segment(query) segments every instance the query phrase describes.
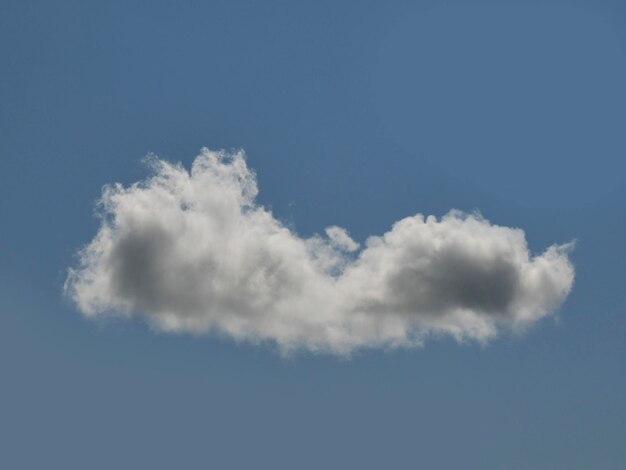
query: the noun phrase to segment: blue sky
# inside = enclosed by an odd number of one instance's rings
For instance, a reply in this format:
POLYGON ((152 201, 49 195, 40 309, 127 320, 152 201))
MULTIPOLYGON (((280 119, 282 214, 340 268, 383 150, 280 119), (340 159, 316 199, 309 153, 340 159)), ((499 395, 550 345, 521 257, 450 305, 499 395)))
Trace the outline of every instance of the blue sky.
POLYGON ((626 164, 626 9, 621 1, 499 2, 300 2, 56 2, 5 2, 0 13, 0 221, 0 466, 10 468, 200 468, 382 468, 620 468, 626 458, 626 318, 623 273, 626 266, 626 164), (485 344, 470 340, 461 344, 446 335, 427 341, 422 348, 359 350, 349 358, 303 352, 286 358, 273 345, 234 341, 226 335, 177 335, 156 331, 141 320, 89 321, 63 292, 68 268, 77 264, 76 250, 92 240, 101 225, 93 210, 104 184, 141 181, 148 173, 141 161, 148 152, 189 167, 204 146, 214 149, 244 149, 259 186, 258 202, 305 239, 333 225, 344 226, 358 243, 387 231, 395 221, 419 213, 441 217, 453 208, 469 212, 478 210, 495 225, 523 228, 532 254, 541 254, 549 245, 578 240, 570 258, 576 270, 575 284, 560 310, 522 332, 506 331, 485 344))

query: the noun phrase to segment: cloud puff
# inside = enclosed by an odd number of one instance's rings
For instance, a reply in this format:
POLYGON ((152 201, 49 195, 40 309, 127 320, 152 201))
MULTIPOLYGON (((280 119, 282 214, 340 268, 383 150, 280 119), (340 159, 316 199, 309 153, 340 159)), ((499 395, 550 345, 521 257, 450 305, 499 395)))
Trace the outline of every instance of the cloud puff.
POLYGON ((523 230, 494 225, 480 216, 452 211, 440 219, 420 214, 397 221, 385 235, 369 237, 362 249, 341 227, 328 227, 323 235, 302 239, 255 202, 257 187, 255 174, 247 167, 243 152, 231 154, 203 149, 189 172, 182 166, 151 157, 151 177, 126 188, 119 184, 106 186, 99 202, 101 225, 96 237, 79 252, 79 265, 70 271, 64 288, 82 313, 90 317, 105 315, 142 316, 161 331, 200 333, 218 332, 239 340, 276 343, 283 351, 298 349, 345 354, 362 347, 407 347, 421 345, 427 336, 445 334, 461 340, 487 341, 503 329, 522 329, 557 309, 572 287, 574 270, 568 259, 569 245, 553 245, 540 255, 530 256, 523 230))

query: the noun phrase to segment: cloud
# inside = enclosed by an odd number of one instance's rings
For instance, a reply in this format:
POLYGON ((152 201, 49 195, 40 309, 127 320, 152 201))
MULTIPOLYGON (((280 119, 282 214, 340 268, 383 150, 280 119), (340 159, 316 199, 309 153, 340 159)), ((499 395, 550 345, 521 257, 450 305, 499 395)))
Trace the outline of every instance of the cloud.
POLYGON ((568 258, 569 245, 554 245, 538 256, 530 255, 523 230, 494 225, 479 215, 452 211, 440 219, 419 214, 397 221, 385 235, 369 237, 362 249, 341 227, 327 227, 326 236, 300 237, 255 202, 257 187, 255 174, 247 167, 243 152, 231 154, 203 149, 188 172, 183 166, 150 157, 151 177, 127 187, 117 184, 106 186, 99 202, 101 225, 95 238, 79 252, 78 266, 69 270, 65 291, 87 317, 114 315, 143 317, 160 331, 225 334, 237 340, 275 343, 284 351, 301 349, 346 354, 358 348, 419 346, 431 335, 449 335, 459 340, 487 341, 503 330, 525 328, 558 308, 572 287, 575 272, 568 258))
POLYGON ((343 251, 352 252, 357 250, 360 245, 353 240, 348 234, 346 230, 340 227, 332 226, 325 229, 325 232, 329 239, 331 244, 336 248, 343 251))

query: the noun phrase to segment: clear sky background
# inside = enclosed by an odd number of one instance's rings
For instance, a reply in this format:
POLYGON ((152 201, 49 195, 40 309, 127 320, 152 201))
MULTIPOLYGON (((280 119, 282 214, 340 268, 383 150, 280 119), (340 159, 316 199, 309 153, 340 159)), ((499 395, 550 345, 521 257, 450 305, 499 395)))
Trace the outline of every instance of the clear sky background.
POLYGON ((41 2, 4 0, 0 10, 0 468, 313 468, 619 469, 626 460, 626 163, 626 4, 620 1, 416 2, 41 2), (361 352, 350 359, 304 354, 284 359, 271 346, 257 347, 218 337, 190 337, 156 333, 141 322, 88 322, 63 295, 63 284, 77 248, 90 241, 99 226, 92 209, 103 185, 117 180, 128 185, 147 174, 140 161, 148 152, 189 165, 202 147, 245 149, 258 178, 261 202, 305 237, 336 224, 347 228, 358 242, 387 230, 392 222, 418 212, 440 216, 450 209, 479 210, 493 223, 523 228, 533 252, 575 239, 576 283, 559 314, 541 322, 524 335, 506 335, 485 346, 444 339, 428 342, 423 349, 361 352))

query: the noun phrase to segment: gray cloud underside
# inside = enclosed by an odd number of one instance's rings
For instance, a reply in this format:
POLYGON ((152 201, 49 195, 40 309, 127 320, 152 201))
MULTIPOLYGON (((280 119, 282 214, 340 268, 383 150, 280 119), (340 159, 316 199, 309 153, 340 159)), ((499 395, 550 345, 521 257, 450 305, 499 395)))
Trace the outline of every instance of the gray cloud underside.
POLYGON ((362 248, 341 227, 329 227, 323 236, 302 239, 255 202, 257 191, 255 174, 247 167, 243 153, 228 154, 203 149, 189 172, 181 166, 151 157, 152 176, 127 188, 117 184, 105 187, 100 202, 101 226, 95 238, 79 252, 79 265, 69 271, 65 289, 82 313, 90 317, 105 315, 142 316, 161 331, 202 333, 220 332, 238 340, 275 342, 284 351, 299 349, 345 354, 362 347, 407 347, 421 345, 428 335, 446 334, 460 340, 488 341, 504 329, 522 329, 556 310, 570 291, 575 272, 568 258, 569 245, 553 245, 540 255, 530 256, 523 230, 494 225, 478 215, 452 211, 440 219, 418 215, 397 221, 385 235, 369 237, 362 248))

